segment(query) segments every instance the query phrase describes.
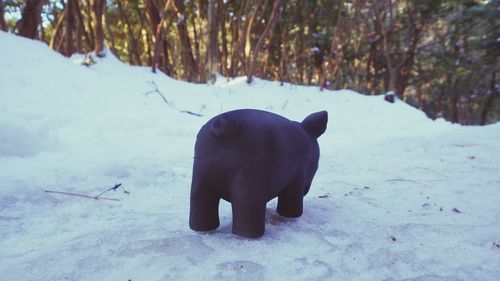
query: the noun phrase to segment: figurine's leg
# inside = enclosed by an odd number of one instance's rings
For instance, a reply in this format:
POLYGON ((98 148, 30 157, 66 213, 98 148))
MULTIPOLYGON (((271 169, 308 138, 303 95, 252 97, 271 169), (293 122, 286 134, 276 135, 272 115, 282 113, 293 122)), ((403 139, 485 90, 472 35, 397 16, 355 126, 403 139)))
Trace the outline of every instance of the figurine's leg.
MULTIPOLYGON (((239 235, 251 238, 257 238, 263 235, 265 230, 266 200, 259 195, 249 194, 250 192, 239 192, 243 194, 238 194, 232 198, 232 207, 233 219, 232 232, 239 235)), ((249 190, 253 191, 255 190, 251 189, 249 190)))
POLYGON ((219 221, 218 208, 220 199, 217 193, 208 186, 203 185, 203 181, 199 181, 193 177, 190 200, 190 213, 189 222, 190 228, 196 231, 208 231, 216 229, 219 225, 219 221))
POLYGON ((303 210, 304 182, 303 177, 299 177, 291 182, 278 196, 278 202, 277 211, 281 216, 294 218, 302 216, 303 210))

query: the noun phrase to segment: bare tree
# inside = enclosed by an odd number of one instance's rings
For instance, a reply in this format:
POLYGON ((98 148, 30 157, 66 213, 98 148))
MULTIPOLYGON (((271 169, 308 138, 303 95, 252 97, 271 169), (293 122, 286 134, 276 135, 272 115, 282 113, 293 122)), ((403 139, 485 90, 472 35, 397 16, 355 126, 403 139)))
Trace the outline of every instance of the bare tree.
POLYGON ((174 5, 177 11, 176 15, 177 19, 177 28, 179 36, 179 41, 181 49, 181 55, 185 71, 184 75, 186 80, 192 82, 196 82, 196 63, 194 58, 191 44, 186 23, 187 18, 187 14, 185 10, 184 0, 174 0, 174 5))
POLYGON ((8 29, 6 22, 4 17, 5 11, 4 9, 5 5, 4 1, 0 0, 0 30, 7 31, 8 29))
POLYGON ((211 83, 215 82, 215 75, 217 71, 218 54, 217 39, 218 32, 217 27, 217 15, 216 0, 208 0, 208 12, 207 41, 207 51, 206 58, 207 56, 206 69, 206 81, 211 82, 211 83))
POLYGON ((23 8, 22 12, 22 16, 20 21, 19 26, 18 34, 25 37, 33 39, 40 39, 39 31, 39 27, 41 26, 41 18, 42 6, 45 4, 46 0, 27 0, 23 8))
MULTIPOLYGON (((156 27, 155 32, 155 42, 153 52, 152 64, 152 68, 153 72, 156 72, 156 67, 158 66, 158 62, 160 57, 160 53, 162 49, 166 50, 166 48, 164 40, 164 36, 166 32, 164 25, 166 20, 166 14, 171 4, 172 0, 167 0, 163 9, 162 16, 158 22, 155 21, 157 20, 156 16, 158 13, 153 11, 154 6, 152 2, 150 2, 150 14, 150 18, 152 26, 156 27)), ((166 51, 165 53, 167 56, 168 54, 166 51)))
POLYGON ((65 8, 66 12, 65 21, 65 47, 64 54, 69 57, 73 54, 74 50, 74 42, 73 37, 74 39, 73 33, 75 29, 75 22, 74 9, 75 11, 74 2, 76 0, 68 0, 65 8))
POLYGON ((141 61, 138 49, 137 41, 135 37, 134 36, 130 22, 128 17, 123 6, 122 1, 116 1, 121 19, 125 26, 127 34, 128 40, 128 46, 129 50, 128 51, 130 64, 134 64, 141 65, 141 61))
POLYGON ((245 41, 245 35, 246 17, 244 16, 248 8, 249 4, 249 0, 243 0, 236 16, 235 19, 231 19, 232 24, 233 28, 232 41, 233 39, 231 58, 230 74, 233 77, 237 76, 239 64, 242 63, 243 53, 242 49, 243 49, 245 41))
POLYGON ((82 2, 83 3, 81 4, 85 6, 81 8, 84 13, 86 22, 86 28, 87 26, 90 42, 91 43, 89 46, 92 51, 94 49, 95 35, 94 28, 92 22, 93 22, 92 11, 92 4, 90 0, 86 0, 82 2))
POLYGON ((269 19, 263 32, 260 36, 253 50, 251 60, 247 74, 247 83, 251 83, 253 79, 256 63, 258 56, 261 51, 264 41, 271 38, 273 34, 273 29, 279 17, 279 10, 282 4, 282 0, 275 0, 272 11, 269 19))
POLYGON ((139 19, 140 27, 140 34, 144 34, 142 45, 143 45, 143 53, 145 53, 147 57, 147 64, 145 65, 152 65, 152 44, 153 46, 151 32, 148 32, 148 30, 146 27, 146 22, 145 15, 143 11, 139 6, 140 5, 134 5, 134 10, 136 13, 137 18, 139 19))
POLYGON ((59 42, 62 35, 61 35, 63 28, 66 16, 66 7, 59 16, 55 28, 54 26, 54 31, 50 41, 49 46, 50 48, 58 51, 61 50, 57 47, 59 46, 58 42, 59 42))
POLYGON ((389 37, 394 28, 394 11, 392 5, 392 0, 387 0, 389 1, 378 2, 374 3, 373 6, 374 17, 376 21, 380 35, 382 39, 383 48, 383 52, 386 62, 389 75, 389 82, 386 88, 388 91, 395 92, 397 79, 398 71, 396 64, 393 58, 395 51, 391 49, 392 45, 389 42, 389 37), (384 7, 384 4, 388 5, 388 7, 384 7))
POLYGON ((328 70, 330 70, 330 73, 333 78, 336 78, 338 71, 343 59, 344 55, 342 51, 343 50, 342 46, 346 43, 344 39, 344 33, 343 31, 345 27, 342 25, 343 19, 343 1, 340 1, 339 6, 337 12, 337 17, 335 26, 335 30, 333 33, 331 44, 331 48, 329 54, 324 57, 321 66, 321 74, 319 80, 320 91, 326 87, 327 79, 326 80, 328 70))
POLYGON ((494 99, 499 97, 498 94, 496 84, 496 70, 493 70, 491 76, 490 89, 488 95, 484 101, 481 107, 480 118, 480 125, 486 125, 488 121, 488 113, 490 112, 494 99))
POLYGON ((104 39, 103 18, 106 2, 105 0, 90 0, 91 4, 91 11, 94 27, 95 32, 94 43, 94 48, 95 54, 99 57, 105 57, 104 39))
POLYGON ((221 41, 220 46, 219 60, 220 62, 220 70, 221 74, 225 76, 229 76, 228 69, 228 42, 226 34, 226 28, 225 24, 226 20, 226 4, 229 3, 222 0, 217 0, 218 3, 216 15, 218 15, 218 21, 221 41))
POLYGON ((51 0, 0 0, 0 29, 13 31, 27 37, 50 42, 50 47, 67 56, 75 52, 95 50, 98 55, 104 55, 104 39, 111 50, 120 58, 135 64, 147 64, 175 78, 195 82, 211 81, 217 71, 226 76, 246 75, 249 82, 256 76, 268 79, 334 89, 347 88, 367 94, 378 94, 391 91, 412 105, 426 111, 430 117, 443 117, 450 121, 464 124, 492 122, 499 119, 498 78, 497 1, 456 1, 334 0, 330 1, 310 0, 283 1, 255 0, 209 0, 197 1, 175 0, 51 0), (19 10, 22 17, 12 28, 10 12, 19 10), (41 24, 41 18, 50 21, 50 31, 41 24), (9 16, 8 23, 4 17, 9 16))
POLYGON ((411 2, 407 3, 406 8, 400 16, 392 0, 388 0, 382 3, 377 2, 374 7, 376 23, 379 27, 380 35, 382 41, 384 57, 386 61, 389 77, 389 81, 386 87, 388 91, 394 92, 397 96, 402 97, 412 70, 422 29, 422 24, 418 24, 415 17, 419 15, 411 2), (406 28, 402 31, 400 25, 396 21, 396 16, 399 16, 406 21, 406 28), (395 40, 397 44, 389 42, 391 36, 396 36, 395 40))
POLYGON ((147 13, 151 27, 151 29, 154 33, 156 31, 161 19, 159 11, 159 8, 156 1, 154 0, 145 0, 146 7, 147 13))
POLYGON ((255 4, 249 17, 246 26, 244 45, 244 49, 242 55, 242 68, 248 73, 247 63, 250 58, 252 45, 251 39, 252 39, 254 24, 256 18, 259 11, 264 4, 264 0, 258 0, 256 4, 255 4))
MULTIPOLYGON (((85 27, 85 22, 82 13, 83 12, 81 4, 79 0, 76 0, 74 4, 74 13, 75 13, 77 17, 78 27, 77 26, 79 40, 81 40, 82 34, 83 36, 86 44, 89 49, 92 49, 93 45, 93 43, 92 45, 93 40, 87 31, 85 27)), ((78 51, 83 51, 80 49, 78 49, 78 51)))

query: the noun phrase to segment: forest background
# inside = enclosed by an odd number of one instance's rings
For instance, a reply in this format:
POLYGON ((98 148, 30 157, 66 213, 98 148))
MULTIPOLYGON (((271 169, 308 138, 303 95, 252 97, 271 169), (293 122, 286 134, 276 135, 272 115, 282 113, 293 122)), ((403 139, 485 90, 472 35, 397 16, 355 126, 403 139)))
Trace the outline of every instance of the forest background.
POLYGON ((160 70, 173 78, 198 83, 212 83, 218 73, 226 77, 246 76, 249 84, 254 77, 303 85, 315 85, 322 89, 349 89, 368 95, 391 93, 434 118, 442 117, 452 122, 467 125, 482 125, 500 121, 500 85, 498 80, 500 45, 500 0, 399 0, 310 0, 237 0, 107 0, 0 0, 0 29, 26 37, 46 42, 51 48, 66 56, 76 53, 87 53, 86 65, 95 63, 93 56, 105 56, 107 47, 122 60, 132 65, 150 66, 153 71, 160 70))

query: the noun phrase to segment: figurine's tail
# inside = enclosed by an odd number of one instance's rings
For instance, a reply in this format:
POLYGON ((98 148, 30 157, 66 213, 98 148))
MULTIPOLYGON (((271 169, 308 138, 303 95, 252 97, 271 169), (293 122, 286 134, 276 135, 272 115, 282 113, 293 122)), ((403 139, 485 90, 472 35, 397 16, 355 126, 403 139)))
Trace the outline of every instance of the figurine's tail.
POLYGON ((211 122, 210 127, 211 132, 214 137, 231 137, 237 134, 239 127, 238 123, 233 119, 225 114, 223 114, 211 122))

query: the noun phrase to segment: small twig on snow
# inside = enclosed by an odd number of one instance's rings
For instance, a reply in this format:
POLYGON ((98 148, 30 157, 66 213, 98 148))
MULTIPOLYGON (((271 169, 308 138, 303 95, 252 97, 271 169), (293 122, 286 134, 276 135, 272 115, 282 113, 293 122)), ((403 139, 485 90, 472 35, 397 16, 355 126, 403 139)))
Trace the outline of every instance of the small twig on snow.
POLYGON ((146 96, 152 93, 157 93, 163 100, 167 105, 172 106, 172 103, 168 101, 164 95, 161 92, 158 88, 157 83, 156 85, 155 81, 149 81, 150 84, 154 89, 150 91, 144 93, 146 96))
MULTIPOLYGON (((78 193, 69 192, 61 191, 45 190, 46 193, 52 193, 65 195, 79 197, 97 200, 101 200, 121 201, 118 199, 105 197, 101 197, 103 194, 112 190, 115 191, 123 184, 120 184, 122 183, 116 184, 112 187, 102 192, 96 196, 92 196, 84 194, 78 193)), ((124 193, 129 194, 129 192, 122 188, 124 192, 124 193)))
POLYGON ((392 182, 408 182, 422 184, 419 182, 414 180, 399 178, 395 178, 393 179, 389 179, 385 181, 392 182))
MULTIPOLYGON (((158 88, 157 84, 153 81, 148 81, 154 89, 150 91, 144 93, 146 96, 152 93, 157 93, 167 105, 173 108, 175 108, 172 102, 169 102, 163 94, 158 88)), ((182 113, 186 113, 194 116, 201 117, 204 115, 187 110, 178 110, 182 113)))
POLYGON ((330 193, 326 192, 328 193, 322 194, 324 195, 319 195, 318 198, 324 199, 330 197, 330 193))
POLYGON ((179 112, 184 113, 196 116, 201 117, 204 115, 197 113, 187 110, 182 110, 179 112))
POLYGON ((286 110, 285 109, 288 104, 289 100, 286 100, 283 105, 282 108, 282 110, 286 110))
POLYGON ((52 193, 65 195, 79 197, 91 199, 98 200, 104 200, 121 201, 118 199, 113 198, 101 197, 99 198, 95 196, 91 196, 83 194, 78 193, 66 192, 59 191, 45 190, 46 193, 52 193))
MULTIPOLYGON (((119 186, 120 188, 122 184, 121 183, 117 184, 114 184, 116 185, 104 191, 96 196, 95 196, 97 199, 101 197, 100 196, 107 192, 112 191, 110 190, 116 191, 119 186)), ((122 188, 124 191, 124 193, 128 194, 129 192, 123 189, 123 186, 122 188)))

